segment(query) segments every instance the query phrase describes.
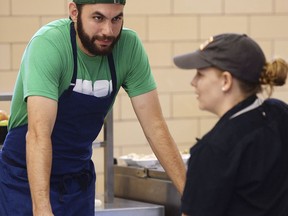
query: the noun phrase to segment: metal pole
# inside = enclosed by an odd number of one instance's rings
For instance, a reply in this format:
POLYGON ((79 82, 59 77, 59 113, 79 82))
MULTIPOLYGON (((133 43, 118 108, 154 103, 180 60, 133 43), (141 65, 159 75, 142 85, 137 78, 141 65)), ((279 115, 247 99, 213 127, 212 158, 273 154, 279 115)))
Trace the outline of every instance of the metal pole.
POLYGON ((104 188, 105 189, 104 200, 107 203, 112 203, 114 199, 114 166, 113 145, 113 110, 110 110, 105 120, 104 127, 104 139, 105 143, 104 148, 104 188))

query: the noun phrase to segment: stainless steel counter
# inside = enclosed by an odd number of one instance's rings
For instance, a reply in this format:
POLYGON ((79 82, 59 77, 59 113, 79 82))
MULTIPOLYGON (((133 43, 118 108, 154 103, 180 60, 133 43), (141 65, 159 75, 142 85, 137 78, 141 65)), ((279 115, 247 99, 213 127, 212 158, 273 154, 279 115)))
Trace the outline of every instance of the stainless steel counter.
POLYGON ((95 216, 164 216, 164 206, 135 201, 118 198, 114 198, 113 202, 111 203, 103 203, 102 201, 102 205, 98 206, 95 207, 95 216))
POLYGON ((132 200, 162 205, 165 207, 165 216, 176 216, 181 215, 180 211, 181 197, 177 190, 168 177, 166 173, 162 170, 149 169, 137 167, 129 166, 114 166, 114 193, 116 197, 132 200))

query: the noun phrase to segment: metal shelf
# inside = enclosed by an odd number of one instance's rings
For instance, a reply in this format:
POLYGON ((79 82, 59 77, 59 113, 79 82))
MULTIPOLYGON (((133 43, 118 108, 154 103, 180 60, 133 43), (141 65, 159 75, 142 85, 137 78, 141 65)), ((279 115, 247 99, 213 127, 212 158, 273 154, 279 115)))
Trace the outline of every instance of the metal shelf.
POLYGON ((12 99, 12 93, 0 93, 0 101, 11 101, 12 99))

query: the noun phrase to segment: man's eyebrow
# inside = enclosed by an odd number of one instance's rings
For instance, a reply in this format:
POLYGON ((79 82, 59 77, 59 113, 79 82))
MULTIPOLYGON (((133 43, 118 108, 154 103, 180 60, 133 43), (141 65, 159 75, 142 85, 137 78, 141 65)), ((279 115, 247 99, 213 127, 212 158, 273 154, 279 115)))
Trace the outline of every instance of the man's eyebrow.
MULTIPOLYGON (((95 16, 96 15, 101 16, 107 18, 105 15, 98 11, 96 11, 91 14, 95 16)), ((112 18, 119 17, 123 17, 123 12, 120 12, 119 14, 112 18)))

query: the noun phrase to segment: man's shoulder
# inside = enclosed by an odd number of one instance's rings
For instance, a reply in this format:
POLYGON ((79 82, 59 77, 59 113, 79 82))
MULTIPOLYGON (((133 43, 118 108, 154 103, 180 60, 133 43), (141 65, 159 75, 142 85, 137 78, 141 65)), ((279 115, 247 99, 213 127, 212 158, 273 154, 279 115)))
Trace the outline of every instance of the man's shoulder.
POLYGON ((60 19, 51 22, 43 26, 34 34, 29 43, 29 46, 33 44, 33 47, 35 48, 41 47, 41 49, 45 48, 51 48, 51 50, 55 50, 56 47, 58 50, 62 50, 65 54, 68 48, 69 51, 70 47, 70 25, 71 21, 68 19, 60 19))
POLYGON ((133 41, 139 41, 140 39, 136 31, 133 30, 128 28, 123 28, 121 33, 121 37, 120 41, 125 42, 129 42, 131 43, 133 41))
MULTIPOLYGON (((123 28, 121 34, 121 36, 118 42, 113 51, 113 53, 119 57, 122 57, 130 60, 132 57, 135 58, 138 56, 134 53, 141 53, 143 50, 143 46, 142 41, 138 35, 137 32, 131 29, 127 28, 123 28), (125 55, 123 54, 124 52, 125 54, 125 55)), ((123 60, 122 58, 121 62, 123 60)))
POLYGON ((50 22, 47 24, 43 26, 35 33, 34 37, 44 36, 45 37, 49 38, 53 37, 60 38, 66 35, 69 35, 69 28, 71 21, 68 19, 60 19, 58 20, 57 20, 50 22))
POLYGON ((135 30, 125 27, 123 27, 122 32, 122 34, 131 36, 132 38, 133 36, 136 37, 137 36, 137 32, 135 30))

